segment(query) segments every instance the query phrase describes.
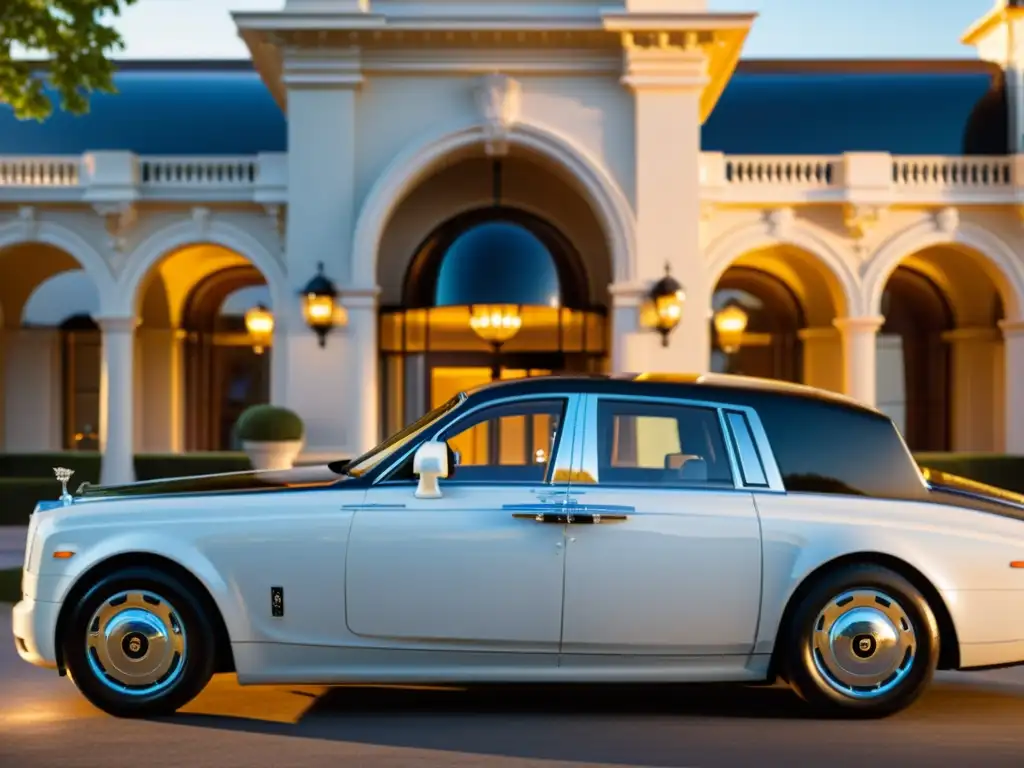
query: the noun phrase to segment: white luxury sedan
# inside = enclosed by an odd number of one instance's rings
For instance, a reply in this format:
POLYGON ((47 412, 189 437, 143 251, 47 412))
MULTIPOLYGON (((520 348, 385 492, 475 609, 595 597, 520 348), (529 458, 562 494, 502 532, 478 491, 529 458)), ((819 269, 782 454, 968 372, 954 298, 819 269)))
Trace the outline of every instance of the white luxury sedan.
POLYGON ((89 486, 37 507, 31 518, 21 599, 13 611, 14 640, 22 659, 69 674, 90 702, 116 716, 149 716, 173 712, 198 695, 215 672, 235 672, 241 684, 426 683, 579 683, 786 682, 814 706, 856 715, 886 715, 913 703, 939 669, 966 669, 1024 663, 1024 497, 918 468, 890 418, 839 396, 804 387, 729 376, 639 376, 547 377, 494 384, 453 399, 357 459, 324 466, 160 480, 115 487, 89 486))

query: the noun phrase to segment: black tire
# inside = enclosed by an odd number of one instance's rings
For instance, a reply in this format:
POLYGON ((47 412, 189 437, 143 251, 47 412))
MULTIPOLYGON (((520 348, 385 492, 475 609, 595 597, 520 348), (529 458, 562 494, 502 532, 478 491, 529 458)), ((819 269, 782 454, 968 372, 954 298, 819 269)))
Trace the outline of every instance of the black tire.
POLYGON ((912 705, 930 684, 938 662, 940 639, 936 618, 926 599, 907 579, 887 568, 867 563, 850 565, 822 576, 804 593, 780 635, 783 660, 781 673, 798 695, 823 714, 856 717, 885 717, 912 705), (874 682, 882 680, 877 689, 849 685, 855 682, 874 682), (836 628, 839 641, 828 642, 830 626, 836 628), (871 620, 879 633, 868 632, 871 620), (889 626, 900 628, 893 633, 889 626))
MULTIPOLYGON (((96 707, 117 717, 153 717, 171 714, 189 702, 206 686, 213 674, 216 656, 215 634, 200 601, 176 579, 156 569, 141 567, 131 567, 103 577, 86 592, 72 611, 64 636, 60 638, 69 675, 84 696, 96 707), (163 680, 130 692, 102 671, 105 667, 99 655, 89 648, 90 624, 96 629, 101 622, 93 616, 106 603, 107 609, 125 620, 125 609, 137 604, 144 610, 154 610, 171 617, 168 624, 179 631, 166 633, 181 644, 180 652, 154 634, 155 641, 143 638, 140 643, 135 632, 124 634, 120 643, 106 643, 114 654, 121 647, 120 665, 132 669, 132 663, 151 667, 161 659, 169 659, 169 671, 163 680), (130 593, 128 600, 112 608, 110 603, 123 593, 130 593), (143 655, 134 660, 127 656, 130 649, 143 655)), ((106 659, 114 675, 122 674, 115 663, 106 659)), ((94 645, 103 646, 101 633, 97 633, 94 645)))

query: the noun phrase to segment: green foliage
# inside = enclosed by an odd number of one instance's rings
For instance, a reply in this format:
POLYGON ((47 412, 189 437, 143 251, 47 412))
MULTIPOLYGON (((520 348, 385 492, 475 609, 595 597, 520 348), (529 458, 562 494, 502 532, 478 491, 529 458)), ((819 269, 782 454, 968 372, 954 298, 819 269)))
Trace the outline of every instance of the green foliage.
POLYGON ((300 417, 289 409, 267 404, 262 404, 249 407, 241 415, 235 425, 235 433, 241 441, 293 441, 302 439, 304 432, 304 425, 300 417))
POLYGON ((40 70, 43 62, 14 59, 15 47, 26 49, 30 56, 45 55, 50 82, 59 95, 62 109, 78 115, 88 111, 90 92, 116 93, 112 78, 115 67, 107 56, 124 48, 120 34, 109 24, 110 16, 117 17, 123 8, 133 4, 138 0, 0 0, 0 102, 11 104, 18 118, 42 121, 52 113, 53 103, 45 92, 40 70))

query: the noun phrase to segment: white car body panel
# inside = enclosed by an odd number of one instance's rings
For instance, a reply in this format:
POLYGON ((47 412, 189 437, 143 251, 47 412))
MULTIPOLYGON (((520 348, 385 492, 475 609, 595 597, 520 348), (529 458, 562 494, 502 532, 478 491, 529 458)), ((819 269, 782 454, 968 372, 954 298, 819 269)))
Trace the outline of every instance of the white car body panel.
MULTIPOLYGON (((1024 560, 1024 521, 951 506, 811 493, 603 489, 600 485, 570 484, 569 492, 580 504, 633 509, 624 521, 609 525, 550 525, 513 517, 508 505, 533 504, 538 487, 469 489, 441 480, 441 499, 416 499, 412 483, 379 484, 368 489, 345 483, 325 489, 85 500, 35 513, 30 527, 22 602, 14 609, 14 629, 22 658, 45 667, 57 664, 55 633, 60 606, 83 574, 111 558, 128 554, 166 558, 195 576, 216 604, 229 636, 240 683, 728 681, 765 679, 783 611, 799 585, 819 567, 849 554, 880 553, 907 563, 936 587, 953 621, 963 667, 1024 662, 1024 569, 1010 569, 1009 562, 1024 560), (285 616, 271 616, 270 591, 274 585, 285 589, 285 616), (55 550, 74 550, 70 559, 53 559, 55 550)), ((570 414, 561 450, 579 468, 590 433, 570 414)))

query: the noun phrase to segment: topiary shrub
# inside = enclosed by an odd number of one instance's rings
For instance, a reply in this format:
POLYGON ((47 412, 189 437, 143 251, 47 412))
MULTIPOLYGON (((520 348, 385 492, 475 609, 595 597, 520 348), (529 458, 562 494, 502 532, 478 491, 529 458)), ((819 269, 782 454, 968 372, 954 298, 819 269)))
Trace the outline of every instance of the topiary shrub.
POLYGON ((301 440, 304 435, 304 425, 300 417, 289 409, 267 404, 250 406, 241 415, 235 425, 235 433, 239 440, 249 442, 280 442, 301 440))

